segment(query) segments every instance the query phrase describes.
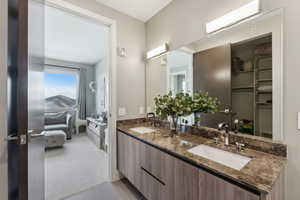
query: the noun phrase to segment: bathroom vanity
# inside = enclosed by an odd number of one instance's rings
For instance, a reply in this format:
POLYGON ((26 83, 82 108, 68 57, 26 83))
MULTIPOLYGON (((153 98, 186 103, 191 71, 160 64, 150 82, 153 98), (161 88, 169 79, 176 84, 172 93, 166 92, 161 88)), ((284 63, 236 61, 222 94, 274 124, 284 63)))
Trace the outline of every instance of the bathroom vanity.
POLYGON ((153 99, 159 95, 184 93, 192 97, 198 92, 207 93, 211 97, 216 97, 220 103, 218 112, 195 111, 190 115, 180 117, 179 122, 188 128, 188 132, 175 137, 169 137, 170 127, 166 121, 159 128, 150 126, 147 120, 134 120, 130 122, 119 122, 117 127, 118 157, 118 170, 149 200, 284 200, 284 175, 287 152, 287 147, 282 143, 283 139, 282 97, 283 93, 282 38, 282 12, 275 11, 261 14, 250 19, 212 34, 203 35, 198 40, 174 50, 172 46, 170 52, 147 60, 146 75, 146 102, 147 112, 163 113, 156 110, 158 104, 153 99), (225 145, 224 141, 217 144, 214 139, 219 137, 223 134, 216 129, 222 124, 227 124, 226 132, 233 131, 228 134, 229 145, 225 145))
MULTIPOLYGON (((242 151, 238 151, 233 144, 227 147, 222 144, 215 144, 213 140, 208 138, 207 135, 204 130, 198 130, 197 135, 188 133, 182 134, 177 137, 166 137, 170 130, 166 128, 157 128, 149 127, 149 123, 145 122, 134 122, 132 123, 119 123, 117 133, 118 155, 118 170, 149 200, 216 200, 279 200, 283 199, 284 191, 284 167, 286 160, 285 156, 275 156, 276 152, 267 153, 262 151, 254 150, 247 147, 242 151), (241 169, 235 169, 201 156, 194 154, 188 151, 199 145, 204 145, 216 150, 226 152, 250 159, 241 169), (154 130, 154 132, 142 133, 133 130, 137 127, 147 127, 154 130)), ((282 144, 274 144, 274 149, 286 150, 284 145, 279 147, 282 144)), ((271 143, 265 142, 260 145, 270 147, 271 143)), ((215 129, 213 135, 217 133, 215 129)), ((282 155, 286 153, 282 151, 282 155)))

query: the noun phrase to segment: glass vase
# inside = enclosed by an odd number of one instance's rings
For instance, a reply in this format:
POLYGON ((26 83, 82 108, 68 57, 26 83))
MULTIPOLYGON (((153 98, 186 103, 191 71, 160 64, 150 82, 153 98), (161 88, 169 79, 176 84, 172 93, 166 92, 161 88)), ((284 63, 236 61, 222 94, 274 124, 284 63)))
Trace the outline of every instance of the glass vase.
POLYGON ((195 126, 198 127, 202 126, 201 125, 201 113, 199 112, 195 112, 194 115, 195 126))
POLYGON ((170 126, 170 131, 171 129, 170 133, 171 137, 172 137, 178 134, 178 117, 171 117, 170 126))

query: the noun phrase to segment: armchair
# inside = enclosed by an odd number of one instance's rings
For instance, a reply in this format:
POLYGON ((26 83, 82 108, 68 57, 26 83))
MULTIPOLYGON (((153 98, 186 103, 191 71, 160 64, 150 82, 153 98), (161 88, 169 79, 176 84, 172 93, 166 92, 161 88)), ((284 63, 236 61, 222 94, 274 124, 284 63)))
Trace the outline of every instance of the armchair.
POLYGON ((65 112, 55 113, 45 113, 45 123, 44 130, 46 131, 61 130, 65 132, 68 140, 72 139, 72 122, 71 124, 72 119, 72 115, 66 111, 65 112))

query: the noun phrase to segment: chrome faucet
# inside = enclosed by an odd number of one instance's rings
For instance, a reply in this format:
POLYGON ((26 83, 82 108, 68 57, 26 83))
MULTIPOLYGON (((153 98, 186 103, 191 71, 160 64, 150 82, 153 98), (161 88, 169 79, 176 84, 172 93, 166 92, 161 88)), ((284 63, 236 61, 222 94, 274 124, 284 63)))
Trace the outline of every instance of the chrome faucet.
POLYGON ((238 119, 235 119, 233 123, 234 123, 234 132, 237 133, 239 132, 239 128, 242 126, 243 122, 238 119))
POLYGON ((229 133, 229 123, 225 122, 221 122, 223 123, 218 124, 218 129, 219 131, 224 130, 225 130, 226 133, 229 133))
POLYGON ((153 126, 155 126, 155 113, 151 112, 149 113, 147 113, 146 118, 150 121, 150 125, 153 126))
POLYGON ((159 127, 160 125, 160 123, 158 119, 156 118, 155 113, 151 112, 149 114, 148 112, 146 118, 150 121, 150 125, 154 127, 159 127))
POLYGON ((229 123, 225 122, 221 122, 223 123, 218 124, 218 130, 220 131, 225 130, 225 137, 224 142, 227 147, 229 144, 229 123))
POLYGON ((236 142, 236 147, 237 151, 243 151, 243 146, 244 148, 245 144, 236 142))

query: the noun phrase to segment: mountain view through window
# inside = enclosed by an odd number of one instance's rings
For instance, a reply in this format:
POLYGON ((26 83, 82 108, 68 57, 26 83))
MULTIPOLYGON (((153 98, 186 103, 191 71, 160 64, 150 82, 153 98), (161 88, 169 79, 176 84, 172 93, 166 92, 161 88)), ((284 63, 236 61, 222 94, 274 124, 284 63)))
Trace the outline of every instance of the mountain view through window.
POLYGON ((76 105, 76 101, 78 84, 77 76, 75 74, 69 73, 71 74, 65 73, 59 73, 45 72, 45 76, 44 78, 45 82, 46 112, 56 112, 65 111, 73 109, 76 105))

